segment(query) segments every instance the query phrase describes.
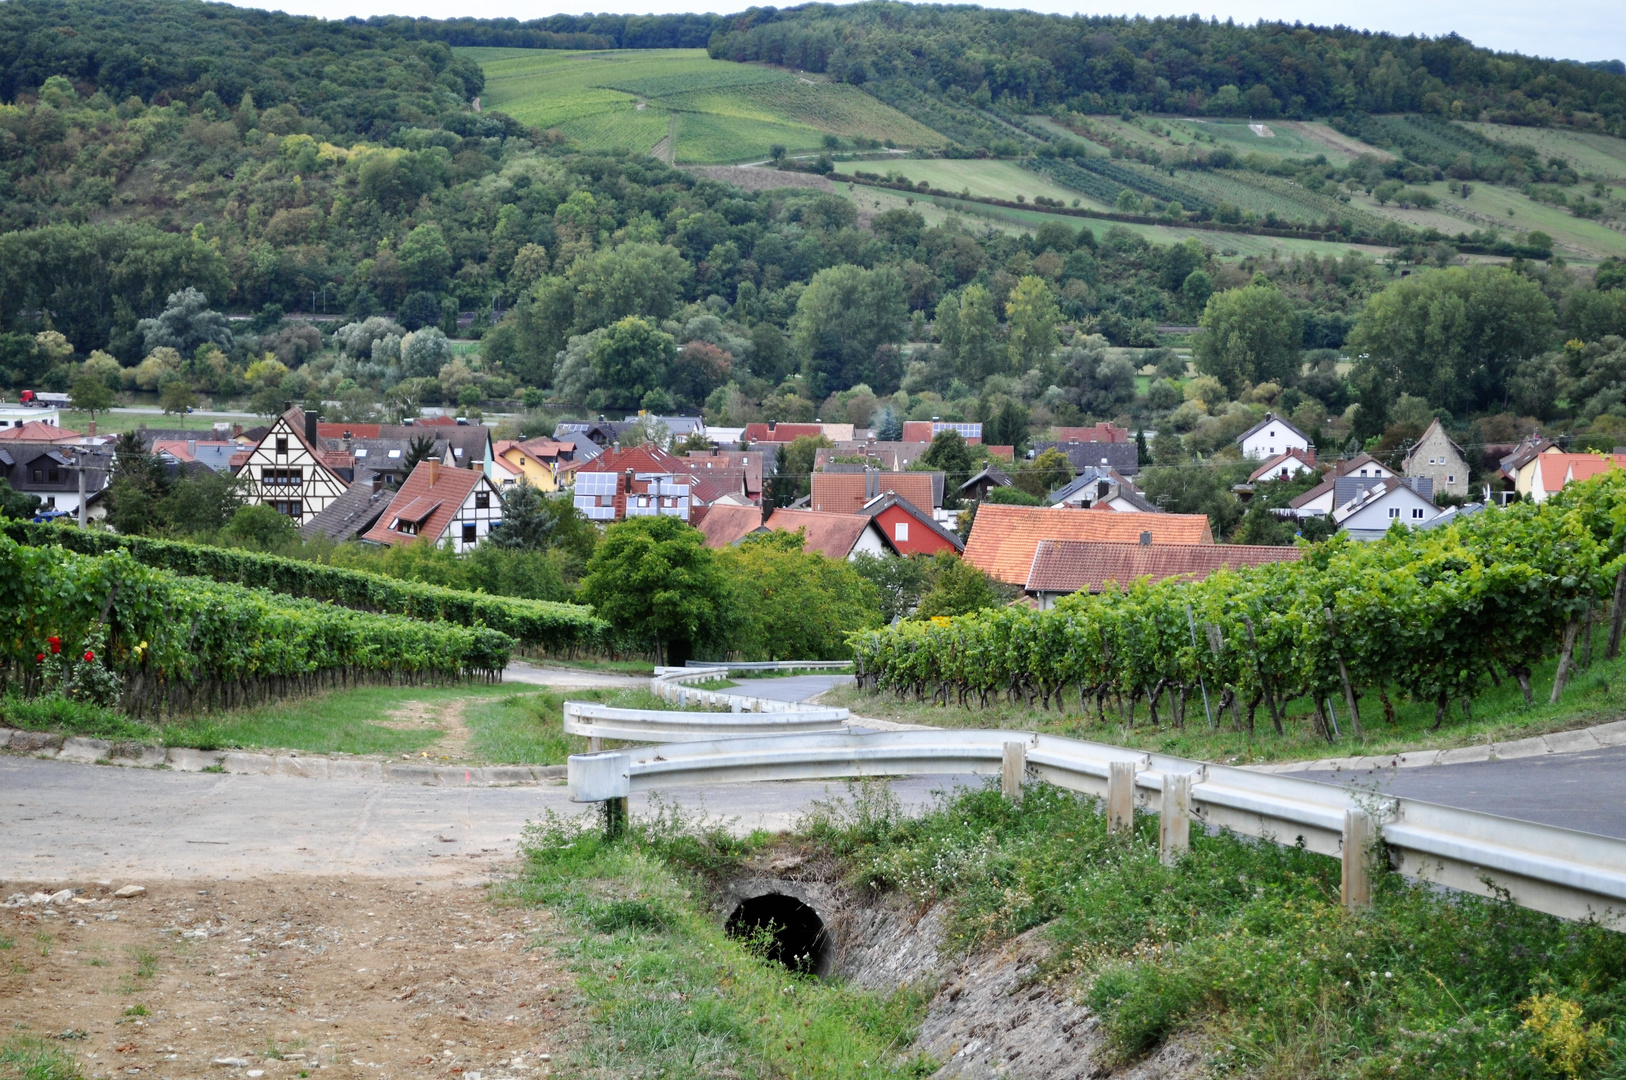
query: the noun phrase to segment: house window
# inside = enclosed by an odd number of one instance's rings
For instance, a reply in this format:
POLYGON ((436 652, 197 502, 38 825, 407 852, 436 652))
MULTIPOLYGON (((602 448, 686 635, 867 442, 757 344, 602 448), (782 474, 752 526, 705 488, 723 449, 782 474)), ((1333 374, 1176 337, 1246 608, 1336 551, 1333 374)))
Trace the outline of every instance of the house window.
POLYGON ((43 470, 37 468, 32 471, 32 478, 35 483, 43 482, 43 470))
POLYGON ((1400 515, 1400 508, 1388 508, 1388 517, 1392 519, 1398 519, 1400 515))
POLYGON ((897 522, 894 526, 894 540, 898 542, 907 542, 909 538, 909 526, 907 522, 897 522))
POLYGON ((489 509, 489 493, 483 491, 475 493, 474 500, 475 509, 489 509))
POLYGON ((284 436, 276 438, 275 451, 277 455, 287 455, 289 447, 288 438, 284 436))
POLYGON ((1421 520, 1424 516, 1424 508, 1413 508, 1411 515, 1413 519, 1421 520))
POLYGON ((471 544, 477 542, 477 528, 475 524, 470 523, 462 525, 462 542, 465 544, 471 544))
POLYGON ((55 468, 51 468, 48 472, 48 478, 49 482, 54 483, 60 482, 60 474, 59 470, 55 468))
POLYGON ((45 508, 53 510, 56 508, 56 496, 48 496, 45 500, 45 508))
POLYGON ((1447 484, 1454 483, 1455 478, 1454 474, 1447 474, 1447 484))

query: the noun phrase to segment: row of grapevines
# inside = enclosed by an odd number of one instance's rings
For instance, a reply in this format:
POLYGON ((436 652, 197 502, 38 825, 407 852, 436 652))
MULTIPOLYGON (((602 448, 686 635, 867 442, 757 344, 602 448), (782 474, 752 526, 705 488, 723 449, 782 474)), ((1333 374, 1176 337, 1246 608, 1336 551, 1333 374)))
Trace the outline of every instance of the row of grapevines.
POLYGON ((88 555, 124 550, 143 564, 179 573, 319 600, 359 610, 404 615, 420 619, 436 619, 471 627, 481 625, 496 629, 530 647, 553 651, 598 644, 606 632, 606 624, 594 617, 591 608, 578 605, 496 596, 395 579, 382 575, 327 566, 317 563, 239 550, 20 521, 6 521, 4 530, 15 542, 31 545, 57 545, 88 555))
POLYGON ((1247 706, 1249 728, 1261 703, 1281 730, 1280 707, 1301 695, 1319 703, 1376 690, 1386 703, 1388 687, 1436 704, 1438 719, 1504 673, 1516 677, 1528 696, 1530 667, 1556 649, 1562 654, 1556 697, 1568 672, 1577 631, 1594 612, 1601 614, 1626 563, 1626 475, 1617 470, 1570 489, 1544 504, 1487 511, 1445 528, 1415 533, 1398 528, 1380 542, 1363 544, 1339 537, 1311 548, 1300 561, 1214 575, 1201 582, 1139 582, 1125 591, 1071 595, 1046 612, 1009 608, 855 634, 855 666, 862 686, 960 700, 1003 692, 1059 707, 1076 690, 1080 707, 1103 715, 1104 698, 1150 702, 1155 723, 1160 698, 1179 718, 1188 695, 1204 688, 1228 705, 1247 706))
POLYGON ((497 630, 359 612, 270 592, 182 576, 140 565, 127 551, 85 556, 49 547, 27 547, 0 535, 0 645, 6 678, 28 687, 48 657, 60 653, 112 673, 122 706, 137 716, 234 705, 351 683, 444 681, 470 676, 494 678, 507 666, 512 640, 497 630))

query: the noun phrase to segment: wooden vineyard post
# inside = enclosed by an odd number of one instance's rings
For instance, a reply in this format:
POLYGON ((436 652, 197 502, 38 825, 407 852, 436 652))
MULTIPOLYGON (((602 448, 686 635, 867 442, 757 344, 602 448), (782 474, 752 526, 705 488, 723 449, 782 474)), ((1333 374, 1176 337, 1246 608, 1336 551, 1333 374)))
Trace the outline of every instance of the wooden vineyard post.
POLYGON ((1362 810, 1350 809, 1345 812, 1342 840, 1342 901, 1345 907, 1352 911, 1365 909, 1371 906, 1370 864, 1368 850, 1373 839, 1373 823, 1369 814, 1362 810))
POLYGON ((1131 835, 1133 830, 1134 780, 1136 763, 1132 761, 1111 761, 1109 765, 1107 804, 1108 827, 1111 834, 1131 835))
POLYGON ((1605 659, 1614 659, 1619 655, 1623 624, 1626 624, 1626 567, 1617 574, 1611 612, 1611 626, 1605 655, 1605 659))

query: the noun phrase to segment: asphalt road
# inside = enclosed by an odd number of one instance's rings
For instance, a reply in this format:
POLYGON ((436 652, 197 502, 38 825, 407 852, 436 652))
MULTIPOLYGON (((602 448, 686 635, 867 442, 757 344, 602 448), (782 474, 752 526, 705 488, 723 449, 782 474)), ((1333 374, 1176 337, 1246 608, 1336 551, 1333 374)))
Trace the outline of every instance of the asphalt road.
MULTIPOLYGON (((597 813, 593 808, 569 802, 565 784, 508 788, 440 788, 267 776, 185 773, 87 765, 21 757, 0 757, 0 880, 11 882, 186 879, 210 876, 233 880, 276 873, 478 878, 492 860, 513 856, 526 824, 550 811, 565 816, 597 813)), ((738 830, 788 828, 816 803, 846 796, 844 783, 796 782, 674 788, 662 798, 690 813, 728 821, 738 830)), ((953 787, 954 777, 924 777, 895 781, 892 788, 906 809, 930 804, 934 790, 953 787)), ((635 816, 649 808, 648 794, 631 798, 635 816)))
MULTIPOLYGON (((11 882, 189 879, 204 876, 238 879, 281 873, 480 879, 488 863, 514 855, 526 824, 550 811, 565 816, 597 813, 595 808, 569 802, 566 784, 508 788, 450 788, 267 776, 188 773, 94 766, 51 760, 0 756, 0 880, 11 882)), ((846 797, 845 783, 819 781, 675 788, 653 796, 693 814, 726 821, 736 830, 789 828, 816 803, 846 797)), ((647 679, 517 664, 504 675, 510 681, 557 686, 647 686, 647 679)), ((980 777, 937 776, 895 780, 891 787, 905 809, 921 808, 955 783, 980 784, 980 777)), ((814 676, 783 680, 751 680, 754 690, 792 701, 821 692, 844 677, 814 676)), ((651 794, 632 796, 634 815, 650 809, 651 794)))
POLYGON ((1626 746, 1593 751, 1496 761, 1358 772, 1306 772, 1289 775, 1369 790, 1614 837, 1626 837, 1626 746))
POLYGON ((851 675, 805 675, 771 679, 746 679, 736 680, 738 693, 782 701, 803 701, 823 693, 837 686, 849 685, 854 681, 851 675))

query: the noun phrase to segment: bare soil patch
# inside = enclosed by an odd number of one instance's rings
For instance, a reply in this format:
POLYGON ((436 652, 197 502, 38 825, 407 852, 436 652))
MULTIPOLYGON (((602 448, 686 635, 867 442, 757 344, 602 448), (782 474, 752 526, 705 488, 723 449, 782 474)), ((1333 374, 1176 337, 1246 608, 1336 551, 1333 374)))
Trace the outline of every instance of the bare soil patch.
POLYGON ((442 735, 423 756, 452 761, 467 760, 468 745, 473 735, 462 717, 466 703, 463 699, 436 703, 411 700, 386 714, 388 719, 377 722, 379 726, 396 730, 438 730, 442 735))
POLYGON ((769 167, 744 168, 729 166, 688 166, 683 170, 697 176, 733 185, 751 191, 758 191, 792 187, 808 187, 832 193, 835 189, 833 182, 818 174, 781 170, 769 167))
MULTIPOLYGON (((483 888, 443 881, 399 881, 281 876, 248 882, 164 882, 133 900, 114 899, 108 886, 89 885, 64 906, 0 909, 0 975, 0 1009, 9 1032, 56 1040, 88 1076, 221 1077, 480 1077, 484 1080, 559 1075, 561 1054, 577 1040, 585 1018, 569 973, 543 944, 553 936, 548 913, 492 903, 483 888)), ((0 895, 35 891, 31 884, 3 883, 0 895)))

